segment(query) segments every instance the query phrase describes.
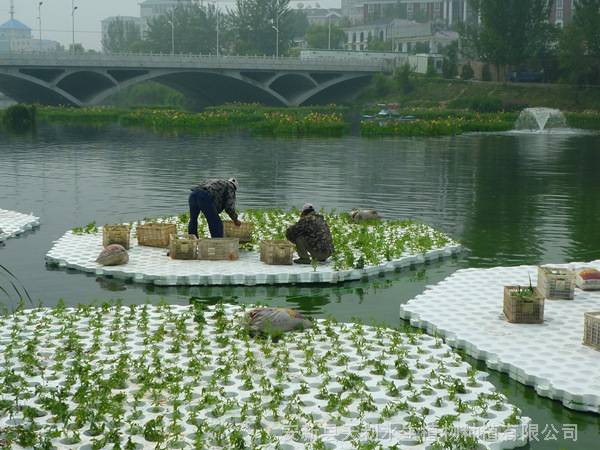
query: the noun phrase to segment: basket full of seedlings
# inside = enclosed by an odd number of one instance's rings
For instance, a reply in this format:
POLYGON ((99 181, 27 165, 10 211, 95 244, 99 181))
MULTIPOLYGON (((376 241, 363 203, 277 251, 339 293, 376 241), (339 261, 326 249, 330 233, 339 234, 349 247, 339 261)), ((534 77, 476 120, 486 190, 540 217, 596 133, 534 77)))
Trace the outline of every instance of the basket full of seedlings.
POLYGON ((529 286, 509 285, 504 287, 504 293, 503 310, 508 322, 513 323, 538 324, 543 323, 544 317, 544 296, 534 287, 530 284, 529 286))

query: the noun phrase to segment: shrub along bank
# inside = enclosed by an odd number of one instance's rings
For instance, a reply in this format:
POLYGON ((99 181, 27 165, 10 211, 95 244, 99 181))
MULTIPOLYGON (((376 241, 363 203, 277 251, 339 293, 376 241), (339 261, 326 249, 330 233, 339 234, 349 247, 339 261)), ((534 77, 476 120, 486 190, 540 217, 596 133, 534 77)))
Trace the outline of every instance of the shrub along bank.
POLYGON ((507 111, 520 110, 526 107, 547 107, 560 109, 564 111, 575 111, 598 110, 600 103, 600 86, 575 86, 559 84, 509 83, 502 83, 456 80, 411 75, 402 77, 382 76, 376 78, 356 101, 361 105, 384 103, 397 103, 404 107, 445 108, 470 108, 465 102, 469 103, 473 99, 486 99, 502 106, 495 111, 503 110, 507 111))
POLYGON ((41 117, 46 120, 56 122, 100 124, 110 122, 119 122, 122 126, 145 127, 160 131, 184 130, 189 131, 207 131, 223 129, 248 130, 255 134, 261 134, 289 136, 340 136, 344 134, 348 125, 343 116, 345 109, 334 105, 320 108, 271 108, 258 105, 226 105, 222 107, 207 108, 204 112, 196 113, 172 109, 150 109, 122 110, 104 107, 84 108, 43 107, 41 117))
MULTIPOLYGON (((207 132, 223 130, 243 130, 256 135, 300 137, 305 136, 342 136, 350 131, 350 121, 347 108, 333 105, 318 107, 277 108, 251 104, 231 104, 218 107, 212 107, 198 113, 172 109, 152 108, 131 109, 127 110, 103 107, 82 108, 48 107, 38 107, 38 117, 43 120, 60 123, 96 124, 119 123, 124 126, 147 128, 161 132, 207 132)), ((405 107, 397 110, 397 116, 381 120, 377 118, 361 121, 359 133, 363 136, 434 136, 455 135, 467 132, 501 132, 513 129, 519 113, 526 105, 516 104, 506 105, 494 98, 464 97, 449 103, 448 107, 405 107)), ((600 112, 596 111, 564 112, 570 127, 600 131, 600 112)), ((374 105, 365 108, 361 113, 376 114, 382 106, 374 105)))

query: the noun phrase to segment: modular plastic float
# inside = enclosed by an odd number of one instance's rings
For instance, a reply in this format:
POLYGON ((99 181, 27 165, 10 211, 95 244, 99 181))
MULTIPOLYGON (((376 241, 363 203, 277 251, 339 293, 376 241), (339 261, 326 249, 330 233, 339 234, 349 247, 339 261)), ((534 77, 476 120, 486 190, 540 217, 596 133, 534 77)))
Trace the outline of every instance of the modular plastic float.
POLYGON ((25 214, 14 211, 0 209, 0 242, 24 233, 40 225, 40 219, 32 214, 25 214))
MULTIPOLYGON (((600 291, 586 291, 576 288, 574 300, 546 300, 543 324, 513 324, 508 322, 502 312, 503 286, 518 284, 528 286, 530 278, 534 287, 537 281, 538 266, 519 266, 487 269, 464 269, 457 272, 400 307, 400 316, 410 321, 413 326, 424 328, 430 333, 443 335, 451 346, 463 349, 471 356, 485 361, 490 368, 508 373, 510 377, 524 384, 533 386, 538 394, 562 402, 566 407, 577 410, 600 413, 600 352, 583 345, 585 312, 600 311, 600 291)), ((600 260, 588 264, 580 263, 552 266, 572 268, 591 267, 600 268, 600 260)))
POLYGON ((166 249, 138 246, 136 239, 132 237, 132 245, 129 251, 129 261, 126 265, 110 267, 101 266, 94 262, 102 250, 102 233, 86 234, 78 234, 68 231, 53 246, 46 256, 47 263, 78 270, 123 279, 130 279, 135 282, 159 285, 249 285, 272 284, 327 283, 332 284, 374 276, 451 256, 460 252, 461 246, 457 244, 431 250, 424 254, 408 254, 401 258, 363 269, 335 270, 331 263, 320 264, 316 271, 309 265, 275 266, 261 262, 259 252, 240 251, 239 260, 232 261, 173 260, 166 256, 166 249))
POLYGON ((0 429, 19 423, 40 437, 48 436, 53 447, 64 449, 87 449, 106 436, 119 440, 120 448, 157 448, 154 436, 166 439, 161 448, 234 448, 232 442, 251 448, 307 449, 311 448, 350 449, 367 440, 379 442, 383 448, 427 449, 442 434, 457 430, 477 436, 481 448, 497 450, 519 447, 527 443, 529 418, 523 416, 485 379, 487 374, 474 370, 440 340, 424 334, 406 334, 392 329, 317 321, 312 329, 286 334, 278 341, 250 337, 241 326, 244 311, 240 306, 219 305, 201 310, 191 306, 131 306, 25 310, 4 318, 0 323, 0 349, 12 375, 0 388, 4 409, 0 413, 0 429), (79 410, 92 414, 77 427, 66 427, 56 407, 55 395, 74 416, 79 410), (111 411, 93 413, 106 405, 101 399, 106 395, 119 411, 117 418, 111 411), (446 419, 444 429, 439 427, 441 417, 446 419))

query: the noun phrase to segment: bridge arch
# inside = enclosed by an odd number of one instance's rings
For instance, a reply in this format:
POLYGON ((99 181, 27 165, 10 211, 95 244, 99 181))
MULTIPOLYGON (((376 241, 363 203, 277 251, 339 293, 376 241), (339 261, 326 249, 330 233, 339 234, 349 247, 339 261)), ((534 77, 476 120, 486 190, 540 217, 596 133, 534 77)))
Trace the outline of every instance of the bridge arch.
POLYGON ((75 97, 60 88, 49 83, 27 74, 11 71, 0 71, 0 84, 2 92, 11 98, 19 102, 26 103, 36 103, 56 105, 82 106, 82 103, 75 97))
MULTIPOLYGON (((278 106, 284 106, 288 104, 288 100, 274 89, 269 88, 268 84, 248 77, 238 71, 222 72, 211 70, 163 70, 161 71, 152 71, 129 79, 105 90, 91 100, 91 104, 98 104, 117 92, 133 85, 148 81, 153 81, 165 85, 178 91, 191 98, 196 99, 201 105, 213 105, 236 101, 250 103, 255 102, 278 106)), ((266 82, 271 83, 272 74, 266 82)))
POLYGON ((378 71, 387 69, 381 62, 310 59, 287 59, 240 57, 223 57, 219 58, 194 55, 173 56, 159 55, 104 55, 92 58, 85 55, 60 54, 34 57, 25 55, 9 57, 0 61, 0 90, 18 101, 57 105, 85 106, 98 104, 119 91, 144 81, 155 81, 180 91, 189 98, 197 100, 199 105, 218 104, 229 102, 255 102, 279 106, 292 106, 321 102, 323 98, 346 93, 340 87, 362 84, 357 80, 366 80, 378 71))

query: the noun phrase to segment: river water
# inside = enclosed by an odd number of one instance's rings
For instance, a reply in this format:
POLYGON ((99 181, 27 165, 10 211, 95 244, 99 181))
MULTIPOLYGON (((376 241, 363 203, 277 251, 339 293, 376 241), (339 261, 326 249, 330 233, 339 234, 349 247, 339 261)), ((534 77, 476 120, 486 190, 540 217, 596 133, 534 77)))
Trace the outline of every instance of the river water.
MULTIPOLYGON (((371 140, 352 137, 337 139, 286 139, 252 138, 245 135, 160 135, 113 126, 95 127, 70 127, 41 125, 35 134, 17 137, 0 134, 0 208, 33 213, 41 218, 42 227, 0 248, 0 264, 5 265, 20 279, 36 302, 54 306, 61 297, 69 304, 121 298, 125 304, 164 299, 172 303, 187 303, 191 296, 207 303, 223 301, 292 306, 316 317, 333 316, 344 322, 355 318, 395 326, 404 325, 398 317, 398 306, 460 268, 592 260, 600 258, 600 134, 546 133, 471 134, 457 137, 371 140), (205 178, 232 176, 240 180, 239 208, 300 206, 308 200, 317 206, 347 212, 353 207, 374 207, 387 218, 415 218, 446 231, 470 250, 464 256, 374 280, 350 283, 334 287, 186 287, 168 288, 139 285, 45 267, 44 254, 66 230, 95 221, 101 224, 186 212, 189 187, 205 178)), ((530 444, 534 449, 599 448, 600 419, 596 416, 573 412, 494 371, 489 379, 540 426, 539 442, 530 444), (578 442, 562 441, 562 424, 578 424, 578 442)))

